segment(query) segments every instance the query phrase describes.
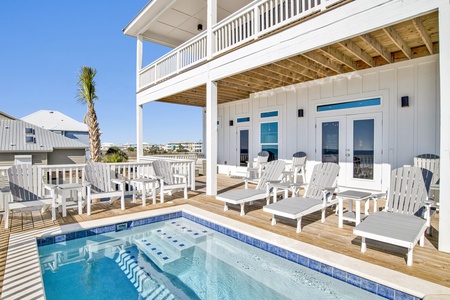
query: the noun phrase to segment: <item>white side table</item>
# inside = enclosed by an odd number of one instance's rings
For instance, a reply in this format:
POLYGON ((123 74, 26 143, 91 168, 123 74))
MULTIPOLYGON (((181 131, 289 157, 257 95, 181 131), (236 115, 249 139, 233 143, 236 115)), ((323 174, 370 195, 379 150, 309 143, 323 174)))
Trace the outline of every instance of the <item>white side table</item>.
POLYGON ((66 184, 61 184, 57 185, 57 198, 61 197, 62 213, 64 218, 65 216, 66 218, 66 211, 68 207, 72 207, 77 204, 76 203, 73 199, 73 193, 75 192, 77 193, 78 211, 79 214, 82 214, 82 185, 78 183, 70 183, 66 184), (71 199, 71 201, 67 201, 67 199, 71 199))
MULTIPOLYGON (((372 193, 349 190, 336 194, 339 201, 339 220, 338 224, 339 228, 343 228, 343 221, 345 220, 355 222, 357 226, 361 221, 361 213, 360 202, 363 201, 365 205, 364 215, 368 215, 369 211, 369 201, 372 197, 372 193), (343 213, 343 203, 344 199, 349 199, 349 206, 347 212, 343 213), (353 201, 357 202, 356 203, 356 209, 354 213, 353 209, 353 201)), ((375 204, 374 209, 375 211, 375 204)))
POLYGON ((136 203, 136 195, 140 192, 142 199, 142 205, 144 206, 146 205, 146 201, 147 191, 148 193, 151 189, 151 193, 153 198, 153 204, 156 204, 156 195, 157 183, 157 179, 149 178, 137 178, 139 179, 134 179, 130 181, 130 184, 133 188, 133 203, 136 203))

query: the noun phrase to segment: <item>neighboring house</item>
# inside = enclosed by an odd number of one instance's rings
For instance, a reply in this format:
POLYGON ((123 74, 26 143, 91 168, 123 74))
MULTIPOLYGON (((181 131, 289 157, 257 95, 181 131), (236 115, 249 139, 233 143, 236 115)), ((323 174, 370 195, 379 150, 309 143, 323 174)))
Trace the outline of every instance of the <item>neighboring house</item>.
POLYGON ((89 145, 89 140, 88 129, 87 125, 72 118, 58 111, 48 110, 40 110, 20 119, 22 120, 66 137, 68 138, 77 140, 82 143, 89 145))
MULTIPOLYGON (((251 160, 261 150, 270 150, 274 158, 289 158, 297 151, 307 152, 309 165, 327 161, 338 163, 342 167, 338 180, 339 187, 384 192, 388 186, 391 169, 412 164, 414 155, 431 152, 441 156, 441 200, 450 194, 450 136, 447 132, 450 125, 450 5, 448 0, 416 1, 368 0, 261 0, 257 1, 217 0, 170 1, 154 0, 149 2, 125 28, 124 33, 137 39, 137 93, 136 98, 138 159, 142 156, 143 128, 143 106, 154 101, 196 106, 204 109, 204 137, 207 165, 206 191, 209 196, 217 194, 217 169, 239 164, 240 154, 248 151, 251 160), (145 42, 152 42, 176 48, 147 66, 142 65, 145 42)), ((439 249, 450 253, 450 202, 440 201, 439 249)))
POLYGON ((85 163, 86 144, 70 139, 37 126, 12 117, 0 112, 0 166, 9 166, 21 163, 28 163, 45 165, 66 164, 80 164, 85 163))

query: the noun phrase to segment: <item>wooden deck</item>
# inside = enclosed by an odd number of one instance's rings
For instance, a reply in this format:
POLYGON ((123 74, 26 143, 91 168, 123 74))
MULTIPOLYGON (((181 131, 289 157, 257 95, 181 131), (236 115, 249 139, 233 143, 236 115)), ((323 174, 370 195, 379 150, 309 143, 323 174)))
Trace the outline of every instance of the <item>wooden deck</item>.
MULTIPOLYGON (((182 192, 171 197, 167 196, 164 203, 142 207, 139 200, 136 205, 126 200, 126 210, 122 212, 118 201, 112 205, 105 203, 94 205, 92 215, 78 215, 76 210, 69 210, 66 218, 59 217, 55 222, 51 221, 51 215, 49 211, 42 213, 38 211, 17 213, 12 215, 10 228, 5 231, 3 216, 1 217, 0 230, 0 288, 2 285, 8 244, 9 234, 34 229, 74 223, 79 222, 133 213, 145 210, 150 210, 183 204, 189 204, 209 211, 224 216, 307 243, 355 258, 448 287, 450 287, 450 254, 438 252, 438 223, 439 215, 435 216, 433 223, 434 236, 426 236, 424 247, 416 246, 414 250, 414 262, 412 267, 406 266, 406 249, 391 247, 386 248, 385 244, 368 243, 368 249, 366 253, 360 253, 360 238, 352 234, 354 224, 344 223, 344 228, 338 228, 338 217, 329 210, 325 224, 320 222, 320 212, 305 216, 302 221, 303 231, 297 235, 295 231, 296 223, 292 220, 280 220, 276 226, 270 226, 271 215, 262 211, 263 201, 257 201, 251 206, 246 206, 246 215, 240 218, 239 207, 230 206, 230 211, 223 212, 223 202, 216 201, 214 197, 205 195, 205 177, 196 177, 198 190, 189 192, 189 200, 182 199, 182 192)), ((235 188, 243 188, 243 180, 218 175, 218 193, 235 188)))

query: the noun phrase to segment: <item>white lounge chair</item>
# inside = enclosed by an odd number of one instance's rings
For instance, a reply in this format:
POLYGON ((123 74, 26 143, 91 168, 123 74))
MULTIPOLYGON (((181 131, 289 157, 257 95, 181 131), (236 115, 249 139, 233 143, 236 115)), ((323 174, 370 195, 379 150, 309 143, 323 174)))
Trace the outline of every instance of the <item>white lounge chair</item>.
POLYGON ((432 172, 432 176, 429 194, 430 200, 433 200, 436 207, 438 210, 439 204, 438 197, 434 194, 439 191, 440 173, 440 156, 433 154, 422 154, 414 157, 414 166, 420 167, 428 170, 432 172))
POLYGON ((375 240, 407 248, 407 265, 411 266, 413 262, 413 249, 419 240, 420 247, 424 245, 424 234, 429 222, 429 208, 426 204, 428 192, 424 180, 423 170, 418 167, 402 167, 391 172, 390 186, 384 210, 367 216, 362 222, 355 227, 353 233, 362 237, 361 248, 361 252, 365 252, 367 248, 366 243, 366 238, 375 240))
POLYGON ((187 175, 183 174, 177 174, 173 172, 172 166, 170 162, 165 160, 156 160, 152 162, 155 175, 154 177, 159 180, 160 203, 164 202, 164 193, 171 195, 175 192, 182 190, 184 191, 184 199, 188 199, 188 195, 187 190, 188 186, 187 179, 187 175))
POLYGON ((121 209, 125 211, 125 181, 120 179, 116 179, 110 167, 106 163, 91 162, 86 165, 85 172, 85 176, 86 180, 85 185, 87 189, 86 195, 87 209, 87 215, 91 214, 92 199, 110 198, 109 204, 114 203, 117 199, 121 198, 121 209))
POLYGON ((9 214, 11 210, 17 210, 36 207, 37 208, 41 208, 43 212, 50 207, 52 207, 52 220, 56 220, 56 192, 55 194, 56 185, 51 185, 43 184, 42 176, 37 166, 25 164, 9 167, 8 172, 9 187, 2 188, 2 194, 4 199, 5 221, 5 228, 9 228, 9 214), (50 195, 44 197, 45 191, 50 192, 50 195), (12 202, 10 202, 10 198, 12 195, 12 202))
POLYGON ((301 221, 303 216, 321 210, 322 212, 322 224, 325 220, 326 207, 337 204, 338 200, 332 199, 332 195, 336 187, 336 180, 340 169, 339 165, 332 163, 321 163, 314 166, 311 177, 303 197, 291 197, 263 207, 263 211, 267 212, 272 214, 272 225, 276 224, 276 216, 279 216, 297 220, 297 233, 301 232, 301 221))
POLYGON ((282 174, 286 164, 284 161, 276 160, 268 163, 255 189, 248 189, 248 188, 229 191, 216 196, 216 200, 223 201, 224 203, 224 211, 228 211, 228 203, 239 205, 241 206, 241 210, 240 215, 243 216, 246 214, 244 209, 245 203, 266 198, 268 204, 270 200, 270 188, 269 183, 273 181, 277 181, 281 180, 282 174))

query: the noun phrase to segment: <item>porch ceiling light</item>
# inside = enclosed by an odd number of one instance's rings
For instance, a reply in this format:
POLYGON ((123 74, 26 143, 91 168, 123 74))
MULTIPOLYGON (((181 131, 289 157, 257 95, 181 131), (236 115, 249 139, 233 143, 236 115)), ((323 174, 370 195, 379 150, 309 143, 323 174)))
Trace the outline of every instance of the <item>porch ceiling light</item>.
POLYGON ((203 28, 202 24, 198 24, 197 26, 197 30, 200 31, 204 30, 203 29, 203 28))
POLYGON ((401 99, 401 107, 409 107, 409 96, 402 96, 401 99))

